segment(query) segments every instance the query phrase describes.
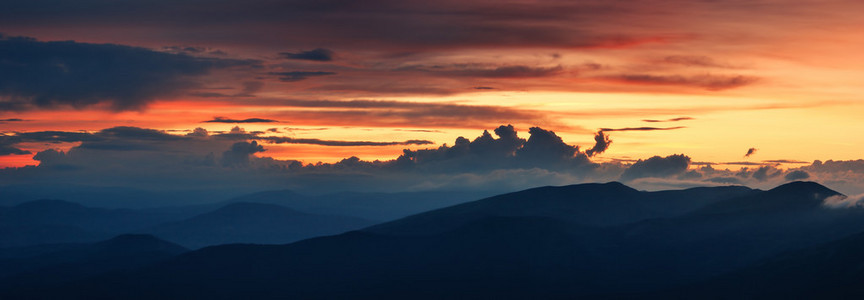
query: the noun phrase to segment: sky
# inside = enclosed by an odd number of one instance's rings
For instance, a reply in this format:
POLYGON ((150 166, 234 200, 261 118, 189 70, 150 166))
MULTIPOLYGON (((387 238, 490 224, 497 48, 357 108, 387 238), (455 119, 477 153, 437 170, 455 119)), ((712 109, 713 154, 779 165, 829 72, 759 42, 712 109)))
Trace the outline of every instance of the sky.
POLYGON ((212 1, 6 0, 0 13, 0 162, 0 180, 6 184, 48 183, 171 189, 237 186, 249 189, 354 190, 514 189, 535 186, 619 180, 644 189, 731 184, 767 187, 791 180, 815 180, 847 194, 864 193, 864 120, 864 79, 862 2, 853 0, 653 1, 320 1, 228 0, 212 1))

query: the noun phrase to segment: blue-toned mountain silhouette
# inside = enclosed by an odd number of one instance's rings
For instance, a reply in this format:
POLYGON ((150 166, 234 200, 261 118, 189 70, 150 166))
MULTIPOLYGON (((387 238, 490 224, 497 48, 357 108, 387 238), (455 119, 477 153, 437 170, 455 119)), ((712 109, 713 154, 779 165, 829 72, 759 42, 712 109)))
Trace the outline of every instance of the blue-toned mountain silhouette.
POLYGON ((198 248, 214 245, 234 243, 275 244, 284 244, 312 237, 337 234, 362 228, 374 224, 374 222, 352 217, 320 215, 308 214, 277 205, 256 203, 231 203, 211 212, 202 214, 185 220, 159 225, 144 231, 191 248, 198 248))
MULTIPOLYGON (((818 251, 848 251, 856 246, 842 240, 864 231, 864 209, 825 207, 824 200, 842 195, 813 182, 794 182, 766 191, 737 187, 700 188, 677 191, 649 192, 637 191, 619 183, 595 184, 537 188, 493 197, 423 213, 360 230, 332 236, 309 239, 286 245, 230 245, 209 247, 133 271, 96 276, 68 285, 46 285, 32 296, 46 297, 57 296, 132 298, 448 298, 666 298, 672 295, 706 298, 717 285, 713 280, 730 276, 725 282, 748 280, 764 275, 786 276, 782 270, 797 270, 794 265, 808 260, 817 264, 827 256, 818 251), (803 260, 783 258, 813 246, 817 254, 803 260)), ((833 264, 853 276, 845 281, 831 281, 847 285, 863 278, 849 268, 843 269, 842 261, 857 262, 851 254, 833 264)), ((796 276, 799 288, 806 291, 809 282, 796 276)), ((7 295, 19 295, 13 288, 7 295)), ((834 269, 825 268, 825 276, 834 269)))

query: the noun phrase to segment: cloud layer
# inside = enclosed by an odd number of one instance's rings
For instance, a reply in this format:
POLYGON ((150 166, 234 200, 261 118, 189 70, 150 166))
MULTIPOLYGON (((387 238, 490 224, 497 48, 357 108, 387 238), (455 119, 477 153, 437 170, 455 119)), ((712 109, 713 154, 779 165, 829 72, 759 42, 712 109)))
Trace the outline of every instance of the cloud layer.
POLYGON ((147 49, 113 44, 93 44, 70 41, 54 42, 43 42, 29 38, 0 36, 0 110, 22 110, 36 108, 70 107, 81 108, 102 103, 114 110, 131 110, 138 109, 155 100, 169 98, 199 87, 197 78, 217 70, 234 67, 256 65, 254 61, 194 57, 189 55, 160 52, 147 49))

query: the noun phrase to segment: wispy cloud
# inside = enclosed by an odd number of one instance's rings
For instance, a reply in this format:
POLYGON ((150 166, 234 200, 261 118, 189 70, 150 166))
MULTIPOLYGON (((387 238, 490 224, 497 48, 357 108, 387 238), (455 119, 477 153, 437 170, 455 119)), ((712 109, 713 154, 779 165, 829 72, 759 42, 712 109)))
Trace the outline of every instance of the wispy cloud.
POLYGON ((280 121, 271 119, 257 118, 235 119, 223 117, 215 117, 211 120, 201 121, 204 123, 276 123, 280 121))
POLYGON ((622 131, 656 131, 673 130, 686 128, 688 127, 681 126, 678 126, 674 127, 636 127, 614 128, 601 128, 600 130, 605 132, 622 131))

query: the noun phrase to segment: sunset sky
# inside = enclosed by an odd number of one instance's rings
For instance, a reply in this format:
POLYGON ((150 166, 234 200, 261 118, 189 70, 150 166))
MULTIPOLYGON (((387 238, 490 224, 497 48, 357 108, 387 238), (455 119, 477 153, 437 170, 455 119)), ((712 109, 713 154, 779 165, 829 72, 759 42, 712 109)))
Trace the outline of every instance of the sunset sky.
MULTIPOLYGON (((296 1, 33 0, 4 2, 0 15, 0 127, 0 179, 16 184, 49 181, 81 184, 162 187, 157 162, 172 166, 198 160, 209 169, 185 168, 169 175, 194 177, 199 185, 233 182, 238 175, 265 188, 289 187, 323 182, 319 175, 407 179, 392 169, 406 149, 456 150, 458 136, 473 141, 486 130, 501 140, 492 130, 511 123, 520 138, 528 139, 530 127, 543 128, 531 136, 541 150, 558 140, 579 149, 563 150, 574 167, 561 171, 538 160, 523 162, 513 150, 502 155, 516 158, 505 166, 477 163, 480 152, 444 171, 430 167, 409 184, 410 189, 459 188, 477 181, 477 186, 523 186, 628 179, 641 188, 719 184, 767 185, 794 179, 817 180, 846 193, 864 193, 864 117, 864 34, 864 2, 851 0, 655 1, 296 1), (682 153, 687 161, 667 170, 648 161, 657 155, 657 165, 674 161, 682 153), (348 158, 355 156, 360 164, 377 160, 386 166, 353 166, 348 158), (633 176, 644 165, 654 173, 633 176), (555 132, 549 140, 540 140, 547 131, 555 132), (322 161, 318 169, 302 167, 322 161)), ((338 180, 347 189, 370 186, 367 181, 338 180)), ((444 161, 456 154, 434 154, 436 161, 444 161)))

